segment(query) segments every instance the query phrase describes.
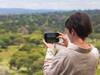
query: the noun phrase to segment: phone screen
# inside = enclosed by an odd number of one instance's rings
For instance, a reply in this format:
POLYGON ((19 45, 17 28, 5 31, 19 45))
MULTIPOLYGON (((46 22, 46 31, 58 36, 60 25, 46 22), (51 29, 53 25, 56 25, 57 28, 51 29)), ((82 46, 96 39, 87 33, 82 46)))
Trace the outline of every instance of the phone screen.
POLYGON ((48 43, 55 43, 59 42, 59 37, 58 39, 59 33, 45 33, 44 36, 45 41, 48 43))

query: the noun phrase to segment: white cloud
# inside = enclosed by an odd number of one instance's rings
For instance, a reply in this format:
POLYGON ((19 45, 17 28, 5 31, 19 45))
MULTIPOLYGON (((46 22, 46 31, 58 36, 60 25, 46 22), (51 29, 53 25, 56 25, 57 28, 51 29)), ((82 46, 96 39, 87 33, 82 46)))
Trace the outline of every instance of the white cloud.
POLYGON ((59 9, 63 10, 64 9, 68 10, 77 9, 100 9, 100 1, 94 0, 82 0, 84 1, 80 0, 58 0, 60 1, 54 0, 55 1, 51 0, 52 1, 48 0, 45 1, 41 0, 42 1, 38 0, 37 1, 35 0, 28 0, 30 1, 26 0, 21 1, 17 0, 0 0, 0 7, 5 8, 22 8, 37 9, 59 9))

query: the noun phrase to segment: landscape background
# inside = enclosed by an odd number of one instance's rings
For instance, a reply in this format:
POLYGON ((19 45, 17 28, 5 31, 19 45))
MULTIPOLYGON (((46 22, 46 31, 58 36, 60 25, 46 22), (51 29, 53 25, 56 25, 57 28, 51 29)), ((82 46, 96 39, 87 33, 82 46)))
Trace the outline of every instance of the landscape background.
MULTIPOLYGON (((62 10, 45 10, 47 9, 41 10, 36 10, 12 8, 0 8, 0 72, 6 72, 6 75, 10 74, 11 75, 43 75, 42 70, 43 62, 45 57, 46 49, 42 42, 44 32, 63 32, 64 30, 64 24, 66 20, 71 14, 76 12, 79 11, 83 11, 87 13, 88 13, 91 18, 91 19, 93 26, 94 31, 93 32, 87 39, 88 42, 93 44, 94 45, 100 50, 100 10, 95 9, 93 10, 74 10, 68 11, 62 10)), ((100 75, 100 65, 98 65, 97 74, 95 75, 100 75)))

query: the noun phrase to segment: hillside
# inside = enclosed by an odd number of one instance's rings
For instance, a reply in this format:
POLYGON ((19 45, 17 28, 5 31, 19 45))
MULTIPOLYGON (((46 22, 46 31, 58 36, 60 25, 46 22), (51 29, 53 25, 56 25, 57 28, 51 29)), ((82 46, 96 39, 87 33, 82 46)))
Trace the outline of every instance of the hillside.
MULTIPOLYGON (((53 11, 52 9, 52 13, 49 9, 49 11, 43 10, 39 10, 35 11, 24 9, 0 9, 0 13, 4 13, 5 14, 1 14, 0 17, 0 28, 5 30, 8 31, 16 31, 22 26, 27 26, 30 32, 31 31, 36 29, 40 29, 44 31, 48 30, 55 31, 62 31, 64 28, 64 24, 69 15, 71 15, 71 13, 77 12, 75 11, 53 11), (17 13, 22 13, 20 14, 17 13)), ((88 13, 91 17, 92 23, 95 30, 95 32, 100 32, 100 20, 99 22, 100 16, 100 10, 85 10, 84 12, 88 13)))

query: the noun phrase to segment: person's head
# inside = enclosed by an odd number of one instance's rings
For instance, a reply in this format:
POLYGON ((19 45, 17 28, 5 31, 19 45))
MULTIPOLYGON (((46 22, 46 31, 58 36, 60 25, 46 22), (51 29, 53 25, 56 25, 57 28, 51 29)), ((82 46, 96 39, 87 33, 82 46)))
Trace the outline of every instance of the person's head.
POLYGON ((82 12, 77 12, 73 14, 67 19, 66 23, 65 21, 65 26, 66 28, 73 37, 75 36, 73 34, 77 35, 77 36, 83 40, 87 37, 88 37, 89 34, 92 33, 92 27, 91 22, 89 17, 86 13, 82 12))

